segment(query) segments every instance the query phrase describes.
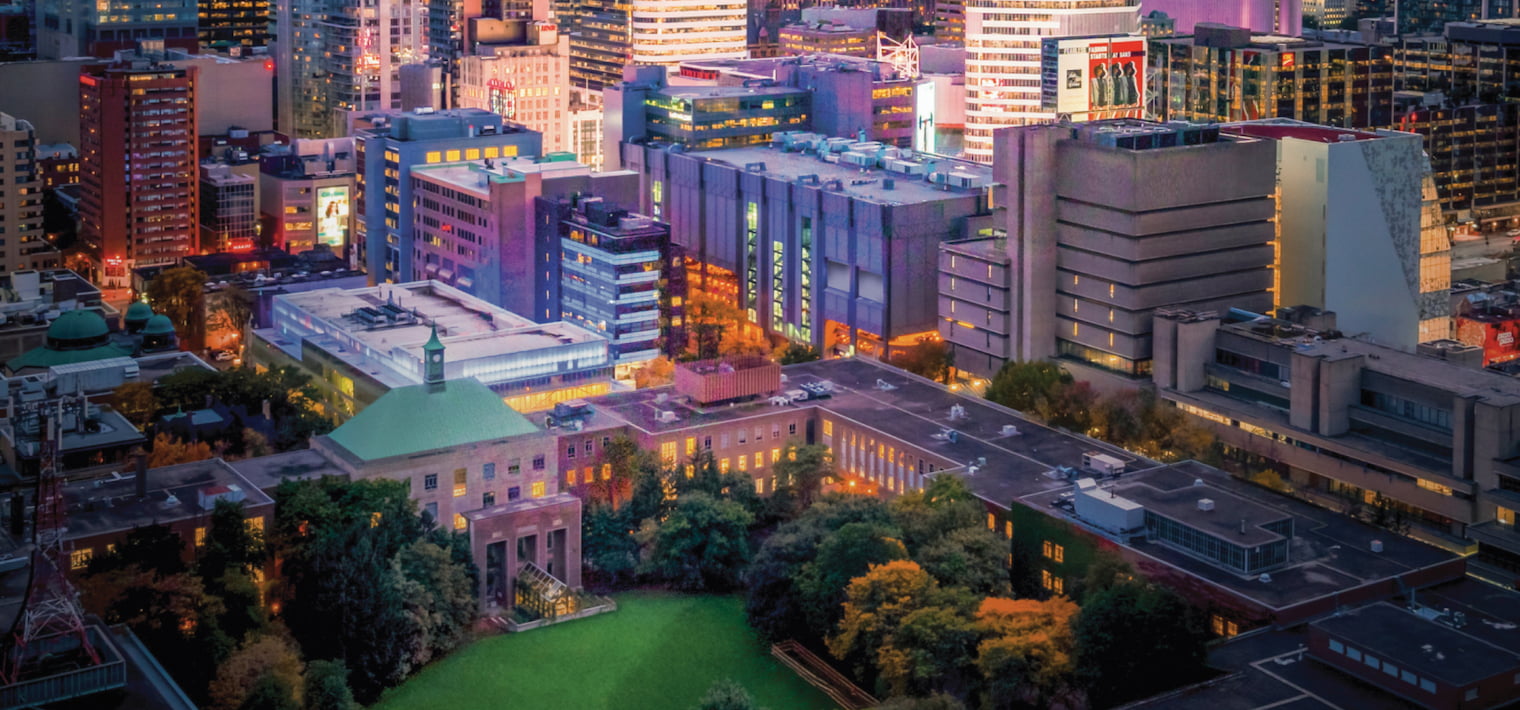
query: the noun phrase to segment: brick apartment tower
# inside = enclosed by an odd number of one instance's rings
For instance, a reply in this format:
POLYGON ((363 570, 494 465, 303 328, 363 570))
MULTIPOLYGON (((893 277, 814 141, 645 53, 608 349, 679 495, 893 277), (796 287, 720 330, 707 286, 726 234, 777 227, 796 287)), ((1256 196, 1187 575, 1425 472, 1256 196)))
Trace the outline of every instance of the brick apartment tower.
POLYGON ((107 288, 128 287, 130 271, 136 267, 167 263, 196 252, 198 211, 197 120, 195 97, 197 69, 169 67, 146 59, 136 59, 82 69, 79 77, 81 121, 81 167, 80 238, 90 247, 97 284, 107 288))

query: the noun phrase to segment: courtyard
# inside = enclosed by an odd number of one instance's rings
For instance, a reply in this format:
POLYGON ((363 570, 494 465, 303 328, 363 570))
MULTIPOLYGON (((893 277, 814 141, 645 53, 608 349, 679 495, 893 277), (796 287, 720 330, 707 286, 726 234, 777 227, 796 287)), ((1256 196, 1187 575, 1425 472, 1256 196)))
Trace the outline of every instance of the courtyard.
POLYGON ((831 700, 769 656, 769 649, 745 623, 742 598, 730 596, 692 596, 657 593, 632 593, 616 596, 619 611, 527 632, 483 638, 428 667, 401 686, 386 693, 375 707, 381 710, 419 710, 442 707, 460 710, 515 708, 563 708, 577 710, 683 710, 694 706, 713 681, 728 676, 743 685, 763 707, 773 710, 834 710, 831 700))

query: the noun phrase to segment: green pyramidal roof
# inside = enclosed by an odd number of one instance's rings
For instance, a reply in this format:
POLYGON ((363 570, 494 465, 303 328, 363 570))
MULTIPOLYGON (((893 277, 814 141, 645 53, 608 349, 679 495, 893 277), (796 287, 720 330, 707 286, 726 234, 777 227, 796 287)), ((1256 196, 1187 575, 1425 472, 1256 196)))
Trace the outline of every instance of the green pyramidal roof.
POLYGON ((328 438, 361 459, 376 460, 533 433, 538 430, 529 420, 502 401, 501 397, 475 378, 448 381, 434 385, 417 385, 393 389, 331 433, 328 438))
POLYGON ((425 344, 423 347, 424 351, 444 350, 444 347, 438 336, 436 325, 432 327, 430 339, 425 344))

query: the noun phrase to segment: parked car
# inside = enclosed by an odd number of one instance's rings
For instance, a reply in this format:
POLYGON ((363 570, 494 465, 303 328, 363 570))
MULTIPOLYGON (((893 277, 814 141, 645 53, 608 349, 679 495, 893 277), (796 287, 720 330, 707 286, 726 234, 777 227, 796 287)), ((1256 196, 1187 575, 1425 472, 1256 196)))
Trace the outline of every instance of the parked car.
POLYGON ((225 362, 235 360, 235 355, 231 351, 223 350, 219 350, 214 353, 213 357, 216 362, 225 362))

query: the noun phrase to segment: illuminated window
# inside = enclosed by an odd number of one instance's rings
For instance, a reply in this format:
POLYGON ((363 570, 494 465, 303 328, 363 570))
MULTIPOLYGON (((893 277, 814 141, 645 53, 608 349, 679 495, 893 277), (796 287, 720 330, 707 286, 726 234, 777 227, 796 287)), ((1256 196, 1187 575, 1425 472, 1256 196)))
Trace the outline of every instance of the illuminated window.
POLYGON ((754 478, 755 489, 757 494, 764 494, 764 479, 760 478, 754 478))
POLYGON ((669 442, 663 442, 660 449, 662 462, 667 465, 675 463, 677 455, 677 443, 673 441, 669 442))
POLYGON ((987 513, 987 526, 989 530, 996 530, 996 516, 992 513, 987 513))
POLYGON ((1497 507, 1496 516, 1497 521, 1502 525, 1511 526, 1515 526, 1515 511, 1504 507, 1497 507))
POLYGON ((516 157, 518 154, 518 148, 514 145, 501 146, 502 157, 516 157))
POLYGON ((719 468, 720 472, 725 474, 729 472, 730 467, 730 463, 729 459, 725 457, 719 461, 719 468))
POLYGON ((468 160, 479 160, 481 157, 481 150, 476 148, 465 149, 465 158, 468 160))
POLYGON ((685 473, 686 477, 690 479, 694 476, 694 470, 695 468, 693 464, 687 464, 685 467, 685 473))
POLYGON ((467 470, 463 468, 454 470, 453 475, 454 482, 453 493, 453 497, 461 497, 467 494, 467 470))
POLYGON ((457 150, 450 150, 446 151, 446 159, 451 162, 459 161, 461 158, 461 151, 456 149, 457 150))
POLYGON ((500 148, 492 146, 484 148, 484 157, 493 159, 500 157, 500 148))
POLYGON ((467 519, 461 514, 456 513, 453 518, 454 522, 454 529, 457 531, 464 531, 467 527, 467 519))
POLYGON ((1042 546, 1042 556, 1053 561, 1060 563, 1064 562, 1064 545, 1055 544, 1048 540, 1045 540, 1042 546))
POLYGON ((823 422, 823 432, 824 436, 832 436, 833 432, 832 421, 825 419, 823 422))
POLYGON ((546 495, 546 483, 542 481, 538 481, 533 483, 531 487, 531 497, 535 498, 539 498, 546 495))
POLYGON ((426 161, 428 164, 439 163, 442 159, 442 154, 438 151, 431 151, 426 153, 426 161))
POLYGON ((93 557, 93 548, 85 548, 72 551, 70 555, 70 567, 74 570, 79 570, 87 567, 93 557))
POLYGON ((601 470, 602 480, 606 481, 610 480, 612 472, 610 464, 603 464, 601 470))
POLYGON ((1238 624, 1234 621, 1225 618, 1219 615, 1212 615, 1210 621, 1211 629, 1215 635, 1228 638, 1239 634, 1238 624))
POLYGON ((748 455, 740 455, 738 458, 738 471, 748 471, 748 455))
POLYGON ((1005 522, 1004 527, 1004 537, 1011 539, 1013 532, 1013 526, 1012 522, 1005 522))
POLYGON ((573 486, 577 485, 577 473, 575 468, 569 468, 566 473, 567 486, 573 486))
POLYGON ((1047 570, 1041 570, 1041 584, 1043 589, 1057 595, 1064 594, 1064 582, 1063 578, 1053 575, 1047 570))
POLYGON ((378 512, 373 512, 370 516, 370 528, 377 528, 382 520, 382 513, 378 512))
POLYGON ((204 527, 197 527, 194 532, 194 544, 196 547, 200 547, 204 546, 206 541, 207 529, 204 527))
POLYGON ((770 458, 771 463, 775 463, 779 461, 781 452, 779 448, 772 448, 770 458))

